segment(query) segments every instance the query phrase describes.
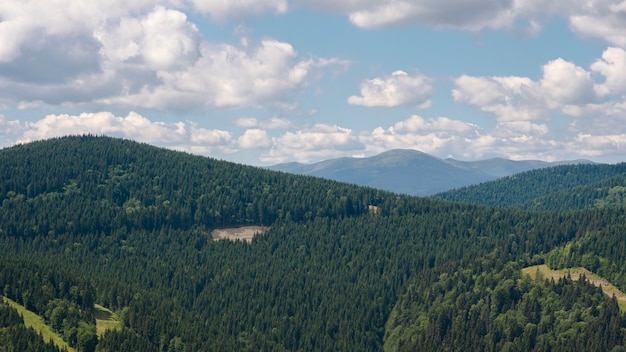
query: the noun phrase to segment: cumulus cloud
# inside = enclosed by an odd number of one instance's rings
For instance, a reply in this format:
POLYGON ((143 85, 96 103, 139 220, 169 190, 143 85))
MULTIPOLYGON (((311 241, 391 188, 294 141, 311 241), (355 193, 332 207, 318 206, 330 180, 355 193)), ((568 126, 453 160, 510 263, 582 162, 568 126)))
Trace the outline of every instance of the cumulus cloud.
POLYGON ((510 0, 492 0, 486 1, 478 0, 445 2, 433 0, 410 1, 404 0, 393 0, 363 8, 350 13, 349 17, 351 22, 360 27, 367 28, 372 28, 411 24, 423 24, 438 27, 448 27, 478 30, 485 28, 499 28, 509 26, 514 22, 515 2, 510 0))
POLYGON ((266 147, 270 145, 270 140, 267 135, 266 131, 259 129, 247 129, 244 133, 238 140, 238 144, 241 148, 246 149, 258 148, 262 147, 266 147))
POLYGON ((414 115, 406 119, 398 122, 387 128, 379 127, 375 129, 368 135, 363 137, 369 150, 380 152, 391 149, 414 149, 433 154, 438 155, 456 154, 463 149, 463 145, 466 139, 473 139, 480 133, 480 129, 475 125, 445 117, 430 118, 426 119, 418 115, 414 115))
POLYGON ((550 107, 556 108, 567 105, 579 105, 589 103, 595 101, 594 81, 588 71, 572 63, 559 58, 544 65, 542 69, 543 75, 539 83, 538 93, 542 93, 550 107))
POLYGON ((194 64, 181 70, 171 71, 161 71, 157 73, 161 83, 153 86, 147 85, 137 92, 99 100, 103 104, 118 104, 148 108, 162 109, 172 107, 182 108, 189 106, 235 107, 250 106, 256 107, 268 104, 277 103, 286 99, 290 94, 304 86, 307 78, 312 70, 336 62, 332 60, 299 59, 296 51, 290 44, 271 39, 262 40, 257 47, 238 47, 227 44, 216 44, 202 43, 199 58, 194 64))
POLYGON ((243 38, 238 45, 207 42, 186 13, 197 11, 208 14, 214 19, 227 20, 235 16, 257 15, 269 11, 283 12, 287 10, 286 0, 248 1, 161 0, 157 1, 137 0, 96 2, 60 0, 55 2, 6 0, 0 7, 0 103, 8 107, 32 105, 37 102, 53 106, 65 104, 90 105, 100 109, 108 104, 127 108, 192 109, 251 106, 258 107, 290 105, 289 97, 307 84, 313 71, 326 66, 346 63, 336 59, 300 57, 291 44, 267 38, 259 42, 243 38))
POLYGON ((159 6, 141 18, 126 17, 122 18, 114 25, 96 30, 94 35, 102 44, 100 52, 106 59, 116 62, 125 62, 138 58, 150 69, 157 70, 167 69, 176 66, 185 66, 192 62, 197 56, 198 46, 198 31, 195 25, 187 21, 187 16, 181 12, 159 6))
POLYGON ((413 25, 429 26, 437 28, 454 28, 475 31, 486 29, 494 29, 511 28, 522 25, 533 31, 539 30, 546 14, 565 13, 567 7, 554 0, 529 0, 525 1, 509 0, 455 0, 447 1, 425 0, 391 0, 382 2, 370 0, 353 0, 340 2, 328 0, 300 0, 314 8, 323 11, 346 14, 351 22, 356 26, 367 29, 413 25))
POLYGON ((257 127, 250 127, 238 135, 230 131, 204 128, 188 121, 168 122, 156 121, 133 112, 123 116, 117 116, 109 112, 48 115, 34 122, 23 122, 0 115, 0 139, 14 143, 22 143, 71 134, 100 134, 131 139, 177 150, 221 158, 227 158, 235 153, 252 153, 258 155, 258 161, 264 164, 273 164, 289 161, 312 162, 346 156, 368 156, 392 149, 416 149, 436 156, 470 160, 498 157, 517 159, 561 160, 574 157, 621 156, 626 150, 626 103, 614 105, 614 114, 600 119, 575 119, 566 131, 555 133, 544 123, 533 121, 498 121, 493 128, 487 130, 473 124, 447 117, 425 117, 414 115, 386 126, 380 126, 370 130, 356 130, 338 125, 320 124, 293 126, 286 131, 264 129, 264 122, 258 122, 257 127))
POLYGON ((361 96, 349 96, 348 103, 354 105, 360 105, 370 107, 391 107, 411 105, 417 105, 428 106, 430 103, 429 99, 433 92, 433 86, 430 78, 422 75, 411 76, 403 71, 395 71, 389 76, 382 78, 376 78, 369 80, 365 80, 360 86, 360 90, 361 96))
POLYGON ((221 130, 200 128, 193 123, 185 122, 178 122, 170 123, 153 121, 135 112, 131 112, 126 116, 116 116, 109 112, 99 112, 95 113, 83 113, 79 115, 60 114, 58 115, 52 114, 33 122, 10 121, 0 115, 0 130, 5 130, 4 134, 0 134, 5 140, 11 140, 15 143, 25 143, 33 141, 68 135, 92 134, 119 137, 176 149, 205 154, 215 151, 227 153, 233 149, 233 137, 231 132, 221 130))
POLYGON ((131 0, 121 1, 84 1, 62 0, 54 1, 34 0, 25 2, 20 0, 4 0, 0 6, 0 40, 3 44, 0 50, 0 61, 9 61, 20 56, 24 48, 36 46, 42 39, 61 38, 78 34, 91 36, 94 29, 104 25, 108 20, 123 17, 133 13, 142 13, 160 3, 166 4, 166 1, 131 0))
POLYGON ((469 104, 480 108, 481 110, 495 114, 499 120, 530 120, 540 118, 544 112, 543 104, 536 104, 541 98, 536 90, 537 84, 528 78, 511 76, 505 77, 475 77, 463 75, 454 80, 455 87, 452 91, 452 95, 455 101, 469 104))
POLYGON ((318 124, 294 132, 289 131, 277 137, 273 137, 271 148, 267 151, 261 154, 260 160, 265 163, 275 164, 293 160, 297 160, 303 162, 312 162, 342 156, 347 152, 358 150, 364 150, 365 146, 359 141, 358 135, 348 128, 344 128, 336 125, 318 124))
POLYGON ((365 130, 359 131, 335 125, 318 124, 294 131, 290 131, 272 138, 271 146, 262 152, 260 160, 265 163, 272 164, 295 160, 307 163, 347 156, 368 156, 392 149, 415 149, 440 157, 452 157, 465 160, 471 160, 495 157, 505 157, 515 159, 529 159, 556 160, 565 158, 576 153, 572 147, 578 138, 578 133, 574 132, 557 140, 547 125, 528 121, 516 121, 499 123, 490 130, 485 130, 476 125, 446 117, 424 118, 416 114, 389 126, 381 126, 369 131, 365 130))
POLYGON ((526 77, 479 76, 479 77, 463 75, 455 79, 452 94, 455 101, 469 104, 496 115, 498 121, 549 120, 555 111, 574 117, 593 116, 600 114, 614 114, 616 104, 620 104, 626 91, 626 55, 623 49, 613 47, 606 49, 601 58, 595 61, 588 70, 560 58, 550 61, 542 66, 542 77, 536 81, 526 77), (604 82, 597 82, 600 77, 604 82))
POLYGON ((258 125, 258 121, 256 118, 252 117, 241 117, 234 122, 238 126, 248 128, 256 127, 258 125))
POLYGON ((272 117, 266 120, 261 120, 260 122, 257 118, 251 117, 243 117, 235 120, 235 125, 246 128, 262 127, 262 128, 270 130, 273 129, 285 129, 293 127, 293 123, 289 119, 276 117, 272 117))
POLYGON ((239 18, 259 15, 269 11, 281 14, 286 12, 288 8, 287 0, 240 0, 236 1, 222 0, 190 0, 194 7, 200 11, 211 15, 211 18, 219 22, 223 22, 235 18, 239 18))
POLYGON ((566 10, 572 30, 584 36, 598 38, 602 39, 613 45, 626 48, 626 1, 602 0, 594 0, 592 1, 577 1, 570 7, 566 10))
POLYGON ((590 66, 591 70, 605 76, 605 81, 597 86, 596 89, 599 94, 603 96, 612 95, 626 95, 626 52, 624 49, 615 47, 610 47, 603 52, 601 59, 599 59, 590 66))
POLYGON ((19 140, 23 134, 25 130, 24 126, 20 122, 19 120, 10 120, 5 116, 0 114, 0 146, 3 147, 9 146, 12 142, 19 140))
POLYGON ((323 11, 345 14, 355 26, 366 29, 414 25, 427 26, 437 28, 454 28, 463 30, 478 31, 488 29, 505 29, 522 28, 533 34, 541 30, 544 22, 548 21, 552 16, 560 16, 568 21, 572 30, 582 36, 601 39, 615 46, 626 48, 626 2, 618 0, 575 0, 566 2, 554 0, 452 0, 448 1, 426 0, 390 0, 386 1, 360 0, 341 1, 323 0, 299 0, 313 8, 323 11))

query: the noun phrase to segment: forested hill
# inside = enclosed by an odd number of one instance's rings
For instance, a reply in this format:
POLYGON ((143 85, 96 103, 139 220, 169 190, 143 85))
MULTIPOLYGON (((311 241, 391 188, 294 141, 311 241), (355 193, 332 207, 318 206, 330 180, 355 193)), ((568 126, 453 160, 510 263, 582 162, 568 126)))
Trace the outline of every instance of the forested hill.
MULTIPOLYGON (((310 177, 290 175, 162 149, 129 141, 102 137, 84 136, 53 139, 0 150, 0 287, 2 294, 37 314, 70 345, 82 351, 364 351, 416 349, 416 343, 444 347, 459 337, 461 326, 453 322, 465 321, 466 348, 500 351, 503 346, 531 347, 537 350, 588 343, 588 350, 606 350, 624 343, 625 318, 608 297, 599 295, 592 288, 567 282, 554 285, 519 281, 519 268, 543 262, 547 253, 597 233, 608 239, 625 224, 623 210, 610 208, 562 214, 525 212, 405 196, 310 177), (242 225, 269 225, 269 231, 250 242, 210 240, 212 229, 242 225), (96 337, 94 303, 114 311, 124 326, 96 337), (583 341, 574 338, 585 331, 606 331, 610 333, 583 341), (531 307, 515 320, 506 318, 523 301, 531 307), (573 325, 568 317, 580 317, 581 324, 573 325), (533 326, 519 330, 519 323, 533 326)), ((0 327, 0 347, 9 350, 22 342, 0 327)))
POLYGON ((478 185, 465 187, 440 193, 432 197, 441 199, 504 208, 512 207, 521 209, 560 211, 609 207, 622 207, 626 205, 626 163, 618 164, 591 164, 565 165, 529 171, 478 185))

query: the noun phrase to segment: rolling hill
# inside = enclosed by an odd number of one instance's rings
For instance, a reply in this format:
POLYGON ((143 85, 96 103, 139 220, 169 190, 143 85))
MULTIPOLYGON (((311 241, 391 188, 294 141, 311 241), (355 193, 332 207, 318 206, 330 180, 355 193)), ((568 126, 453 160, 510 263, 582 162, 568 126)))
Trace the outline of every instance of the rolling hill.
MULTIPOLYGON (((522 277, 522 267, 550 262, 564 266, 588 260, 622 291, 626 285, 620 254, 599 246, 592 254, 588 249, 601 243, 618 245, 625 226, 623 208, 608 207, 574 212, 531 212, 513 209, 500 209, 397 194, 308 176, 294 175, 220 161, 124 140, 77 135, 0 149, 0 286, 3 295, 37 314, 72 346, 82 351, 315 351, 448 350, 451 345, 460 350, 610 350, 625 343, 626 319, 611 299, 583 281, 538 282, 522 277), (211 231, 247 225, 258 226, 268 230, 250 241, 212 240, 211 231), (97 333, 95 320, 103 306, 121 322, 115 329, 97 333)), ((14 346, 24 340, 0 326, 0 346, 14 346)))
POLYGON ((478 161, 460 161, 453 159, 440 159, 415 150, 393 150, 366 158, 342 158, 328 160, 312 164, 290 163, 275 165, 268 168, 272 170, 281 171, 296 174, 309 175, 381 189, 397 193, 422 196, 430 195, 451 189, 481 183, 528 170, 564 164, 571 164, 592 163, 586 160, 556 162, 552 163, 532 160, 518 161, 496 158, 478 161))
POLYGON ((565 165, 529 171, 478 185, 464 187, 434 195, 435 198, 484 205, 492 207, 512 207, 533 210, 539 210, 564 211, 576 209, 591 209, 601 207, 626 206, 626 163, 593 165, 589 164, 565 165))

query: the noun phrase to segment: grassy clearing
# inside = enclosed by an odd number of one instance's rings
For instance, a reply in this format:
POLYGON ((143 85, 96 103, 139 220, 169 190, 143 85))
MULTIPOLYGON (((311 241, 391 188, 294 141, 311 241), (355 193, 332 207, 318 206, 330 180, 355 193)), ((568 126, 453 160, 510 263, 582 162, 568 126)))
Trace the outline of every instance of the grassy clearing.
POLYGON ((547 265, 536 265, 538 266, 533 266, 522 269, 522 275, 529 275, 534 281, 538 278, 548 279, 552 278, 555 280, 566 276, 569 274, 573 280, 578 280, 583 273, 588 281, 597 286, 601 286, 604 293, 612 298, 613 294, 617 298, 619 307, 622 312, 626 312, 626 295, 613 285, 607 280, 595 274, 584 268, 580 267, 571 268, 559 270, 550 270, 547 265))
POLYGON ((118 330, 122 328, 122 323, 117 315, 107 308, 97 304, 94 305, 95 310, 94 313, 96 320, 96 325, 98 337, 101 337, 104 332, 108 330, 118 330))
POLYGON ((70 352, 75 352, 76 350, 68 345, 57 333, 53 332, 49 326, 45 324, 42 318, 33 312, 28 310, 23 306, 14 301, 3 296, 3 300, 9 304, 12 307, 17 310, 19 314, 23 317, 24 322, 27 327, 32 327, 37 332, 43 336, 44 341, 53 341, 55 345, 61 349, 65 348, 70 352))

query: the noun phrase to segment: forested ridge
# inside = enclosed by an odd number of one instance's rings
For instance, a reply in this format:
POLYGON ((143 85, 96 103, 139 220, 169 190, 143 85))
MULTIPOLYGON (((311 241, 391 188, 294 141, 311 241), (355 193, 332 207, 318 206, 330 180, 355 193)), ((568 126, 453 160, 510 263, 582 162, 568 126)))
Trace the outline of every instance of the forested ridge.
POLYGON ((492 207, 513 208, 550 211, 566 211, 576 209, 588 209, 602 207, 626 207, 626 162, 617 164, 588 164, 564 165, 528 171, 478 185, 469 186, 444 192, 434 195, 435 198, 483 205, 492 207))
MULTIPOLYGON (((576 336, 610 323, 611 330, 601 344, 588 342, 588 350, 603 350, 624 344, 624 316, 610 301, 584 282, 530 282, 519 275, 521 267, 567 257, 563 249, 600 234, 616 241, 625 221, 623 208, 613 207, 558 213, 500 209, 401 195, 309 177, 284 174, 106 137, 76 136, 31 143, 0 150, 0 247, 4 249, 0 262, 0 285, 4 295, 38 313, 80 350, 115 351, 196 351, 200 350, 301 351, 319 350, 368 351, 411 349, 420 346, 454 346, 462 329, 468 346, 490 346, 493 351, 505 346, 514 350, 557 350, 561 346, 581 346, 576 336), (271 229, 251 242, 210 240, 211 229, 241 225, 266 225, 271 229), (117 312, 124 326, 93 340, 93 303, 101 304, 117 312), (479 318, 495 322, 480 330, 475 324, 453 325, 464 314, 470 314, 474 304, 479 318), (542 305, 530 316, 510 318, 524 305, 542 305), (557 296, 565 290, 573 291, 561 307, 557 296), (380 214, 369 213, 370 204, 379 208, 380 214)), ((603 253, 598 263, 619 262, 619 254, 603 253)))

